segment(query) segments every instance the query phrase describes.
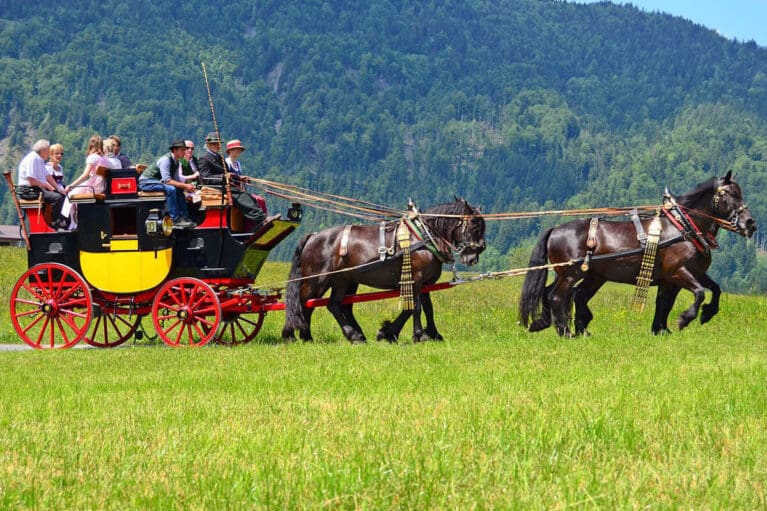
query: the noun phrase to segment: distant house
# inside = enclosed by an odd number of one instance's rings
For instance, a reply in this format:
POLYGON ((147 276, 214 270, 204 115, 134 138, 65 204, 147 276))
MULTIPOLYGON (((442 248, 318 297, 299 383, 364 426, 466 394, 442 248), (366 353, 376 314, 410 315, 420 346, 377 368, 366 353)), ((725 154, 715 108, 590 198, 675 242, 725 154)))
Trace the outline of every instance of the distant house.
POLYGON ((23 247, 24 245, 23 239, 18 225, 0 225, 0 246, 12 246, 23 247))

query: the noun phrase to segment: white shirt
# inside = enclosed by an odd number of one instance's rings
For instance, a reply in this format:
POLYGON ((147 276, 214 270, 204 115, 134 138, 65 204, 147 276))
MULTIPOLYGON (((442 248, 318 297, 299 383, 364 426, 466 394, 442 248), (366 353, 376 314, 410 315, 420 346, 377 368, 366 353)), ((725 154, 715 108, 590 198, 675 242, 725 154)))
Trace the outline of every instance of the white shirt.
POLYGON ((46 183, 48 174, 45 167, 46 163, 40 155, 34 151, 30 151, 21 161, 18 168, 18 180, 17 185, 22 186, 34 186, 30 183, 29 178, 34 178, 42 183, 46 183))

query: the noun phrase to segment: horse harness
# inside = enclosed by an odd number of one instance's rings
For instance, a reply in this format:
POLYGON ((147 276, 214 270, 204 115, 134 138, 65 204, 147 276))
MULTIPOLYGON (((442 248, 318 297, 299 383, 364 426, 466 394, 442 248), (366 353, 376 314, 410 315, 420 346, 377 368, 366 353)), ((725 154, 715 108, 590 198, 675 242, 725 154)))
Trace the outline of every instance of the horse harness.
MULTIPOLYGON (((389 246, 386 245, 386 228, 391 222, 379 222, 379 245, 378 250, 379 262, 383 262, 388 258, 401 257, 404 253, 404 232, 411 233, 416 239, 416 243, 410 243, 407 251, 412 252, 424 248, 428 249, 438 260, 444 264, 453 260, 437 248, 437 244, 431 231, 417 215, 415 218, 403 217, 397 224, 389 246), (396 250, 399 244, 400 250, 396 250)), ((342 233, 338 253, 342 258, 348 254, 348 246, 352 225, 346 225, 342 233)))
POLYGON ((589 265, 593 252, 597 245, 596 233, 597 231, 599 219, 598 217, 593 217, 590 221, 586 244, 587 248, 587 251, 582 264, 581 265, 581 271, 586 272, 589 270, 589 265))
MULTIPOLYGON (((718 245, 713 235, 709 232, 704 235, 695 223, 689 214, 682 209, 670 193, 667 190, 663 198, 663 204, 661 211, 675 228, 679 230, 685 240, 692 242, 696 249, 702 253, 707 253, 712 249, 718 248, 718 245)), ((718 202, 720 193, 714 195, 714 203, 718 202)))

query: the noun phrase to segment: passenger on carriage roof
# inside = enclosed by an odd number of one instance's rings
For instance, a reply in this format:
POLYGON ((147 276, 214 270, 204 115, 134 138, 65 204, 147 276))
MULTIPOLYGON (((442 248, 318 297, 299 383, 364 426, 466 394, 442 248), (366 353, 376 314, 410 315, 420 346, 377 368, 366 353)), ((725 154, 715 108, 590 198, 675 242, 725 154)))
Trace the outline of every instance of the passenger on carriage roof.
POLYGON ((116 145, 114 139, 107 138, 103 140, 102 146, 103 148, 104 157, 108 159, 110 163, 110 167, 114 169, 119 169, 123 168, 120 159, 116 157, 115 149, 116 145))
POLYGON ((180 159, 181 165, 181 176, 185 182, 196 181, 199 177, 199 164, 197 159, 194 155, 195 146, 193 141, 189 140, 185 140, 186 149, 185 150, 184 157, 180 159))
POLYGON ((65 193, 63 167, 61 163, 64 153, 64 149, 62 144, 57 143, 51 145, 50 148, 49 160, 46 164, 46 170, 53 180, 57 189, 63 194, 65 193))
POLYGON ((108 139, 112 139, 115 143, 114 152, 116 158, 120 161, 121 165, 122 166, 117 168, 132 168, 133 165, 129 157, 121 152, 121 138, 116 135, 110 135, 108 139))
POLYGON ((61 210, 64 199, 63 193, 59 192, 55 185, 50 182, 54 180, 46 170, 45 161, 50 155, 50 141, 41 138, 33 144, 32 149, 20 162, 18 168, 18 177, 16 191, 20 198, 27 200, 35 200, 42 195, 43 202, 51 205, 51 227, 59 229, 66 229, 68 221, 61 216, 61 210))
MULTIPOLYGON (((228 164, 220 153, 221 139, 214 131, 206 136, 206 153, 199 158, 199 167, 202 183, 211 186, 223 187, 225 175, 231 172, 227 172, 228 164)), ((253 222, 256 227, 269 222, 281 216, 275 215, 267 217, 264 211, 250 194, 239 185, 239 179, 236 185, 230 186, 233 203, 242 213, 245 218, 253 222)), ((241 151, 245 148, 237 141, 232 141, 237 143, 231 147, 241 151)))
POLYGON ((184 192, 193 192, 195 188, 194 184, 181 182, 179 174, 180 170, 180 161, 186 150, 186 145, 184 141, 179 139, 174 141, 169 148, 170 152, 164 155, 142 172, 138 182, 138 188, 142 191, 164 191, 166 197, 167 209, 175 227, 183 229, 192 229, 197 225, 188 218, 188 212, 184 192))
POLYGON ((88 147, 86 151, 86 165, 83 173, 66 187, 67 192, 102 194, 105 190, 105 178, 98 173, 98 168, 111 168, 111 162, 103 154, 103 142, 101 136, 97 135, 92 135, 89 140, 88 147))

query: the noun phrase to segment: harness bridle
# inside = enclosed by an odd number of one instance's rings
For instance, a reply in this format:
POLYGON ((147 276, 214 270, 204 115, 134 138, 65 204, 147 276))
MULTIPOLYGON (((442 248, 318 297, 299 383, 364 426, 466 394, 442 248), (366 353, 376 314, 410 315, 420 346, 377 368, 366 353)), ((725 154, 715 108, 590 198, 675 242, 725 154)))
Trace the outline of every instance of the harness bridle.
POLYGON ((463 215, 461 221, 460 229, 461 235, 461 241, 456 244, 448 243, 453 251, 460 256, 467 250, 476 250, 480 249, 482 245, 470 239, 467 240, 467 236, 471 219, 476 215, 476 211, 472 211, 472 215, 463 215))

